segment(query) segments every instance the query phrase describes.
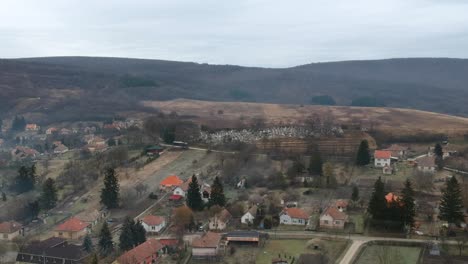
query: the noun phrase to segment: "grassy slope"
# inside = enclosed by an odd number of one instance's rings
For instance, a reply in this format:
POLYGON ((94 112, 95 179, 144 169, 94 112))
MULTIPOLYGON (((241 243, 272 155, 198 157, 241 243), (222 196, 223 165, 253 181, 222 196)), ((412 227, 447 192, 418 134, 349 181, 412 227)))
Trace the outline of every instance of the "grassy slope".
POLYGON ((261 117, 265 118, 271 122, 280 122, 289 123, 295 121, 302 121, 307 117, 313 114, 317 114, 322 117, 328 115, 340 123, 354 123, 352 122, 372 123, 378 128, 393 131, 393 130, 401 132, 422 130, 431 131, 441 131, 449 133, 454 133, 468 130, 468 119, 466 118, 415 110, 390 108, 336 107, 314 106, 287 105, 255 103, 225 102, 215 102, 188 100, 174 100, 172 101, 144 101, 143 104, 150 107, 155 107, 167 112, 175 111, 181 115, 195 115, 208 122, 234 121, 242 117, 250 118, 257 117, 261 117), (223 109, 223 114, 221 115, 216 112, 223 109))

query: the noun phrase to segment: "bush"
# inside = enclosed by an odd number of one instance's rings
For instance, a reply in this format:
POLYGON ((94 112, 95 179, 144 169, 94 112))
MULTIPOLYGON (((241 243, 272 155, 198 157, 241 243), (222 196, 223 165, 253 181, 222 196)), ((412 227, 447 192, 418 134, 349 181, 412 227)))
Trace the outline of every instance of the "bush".
POLYGON ((158 195, 157 195, 152 192, 151 192, 148 197, 149 197, 149 199, 157 200, 158 199, 158 195))

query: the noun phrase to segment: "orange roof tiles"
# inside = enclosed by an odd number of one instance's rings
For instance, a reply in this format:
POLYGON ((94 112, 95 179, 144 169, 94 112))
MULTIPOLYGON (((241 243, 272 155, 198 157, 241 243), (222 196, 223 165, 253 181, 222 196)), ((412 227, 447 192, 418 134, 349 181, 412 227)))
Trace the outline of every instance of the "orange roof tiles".
POLYGON ((164 245, 157 240, 155 239, 148 239, 147 241, 128 251, 118 258, 118 263, 123 264, 138 263, 142 263, 156 254, 162 249, 164 248, 164 245))
POLYGON ((374 154, 374 158, 379 159, 390 159, 391 157, 392 152, 391 151, 377 150, 376 150, 374 154))
POLYGON ((208 232, 205 235, 199 238, 194 239, 192 243, 192 247, 197 248, 217 248, 221 240, 221 235, 220 233, 208 232))
POLYGON ((333 207, 329 207, 321 214, 324 215, 329 215, 335 220, 346 220, 348 218, 347 214, 344 213, 338 210, 337 208, 333 207))
POLYGON ((165 178, 165 179, 161 181, 160 185, 165 187, 180 186, 183 182, 178 176, 174 175, 171 175, 165 178))
POLYGON ((288 215, 292 218, 301 219, 308 219, 309 217, 309 216, 306 212, 299 208, 293 207, 291 208, 285 208, 283 211, 284 213, 288 215))
POLYGON ((10 234, 19 230, 22 228, 22 225, 14 221, 7 221, 9 222, 4 222, 0 223, 0 233, 9 234, 10 234))
POLYGON ((75 232, 80 231, 88 227, 90 225, 89 224, 82 221, 77 218, 73 217, 69 219, 55 228, 56 231, 70 231, 75 232))

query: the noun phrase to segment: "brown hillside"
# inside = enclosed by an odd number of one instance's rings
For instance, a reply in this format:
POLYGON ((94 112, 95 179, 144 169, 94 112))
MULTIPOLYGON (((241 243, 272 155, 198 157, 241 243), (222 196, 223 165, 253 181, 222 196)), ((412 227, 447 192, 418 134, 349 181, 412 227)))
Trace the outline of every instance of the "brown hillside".
POLYGON ((168 113, 174 111, 181 115, 191 116, 203 123, 207 123, 213 126, 223 126, 229 123, 236 123, 240 118, 244 119, 263 118, 268 122, 273 124, 302 122, 308 117, 315 114, 322 116, 328 116, 333 118, 337 122, 343 124, 360 124, 365 127, 401 133, 423 131, 441 132, 451 134, 458 134, 468 131, 468 118, 459 117, 423 111, 397 108, 376 108, 356 107, 334 106, 291 105, 256 103, 232 102, 216 102, 179 99, 170 101, 142 101, 144 106, 157 108, 164 112, 168 113))

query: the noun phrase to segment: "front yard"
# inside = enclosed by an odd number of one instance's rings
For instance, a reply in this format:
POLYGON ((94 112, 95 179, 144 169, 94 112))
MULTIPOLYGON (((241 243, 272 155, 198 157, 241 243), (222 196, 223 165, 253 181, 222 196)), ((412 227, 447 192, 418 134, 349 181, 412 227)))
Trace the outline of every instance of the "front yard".
POLYGON ((358 264, 382 264, 386 263, 399 264, 417 264, 419 259, 422 248, 418 247, 391 246, 385 245, 372 245, 366 247, 360 256, 355 263, 358 264))

